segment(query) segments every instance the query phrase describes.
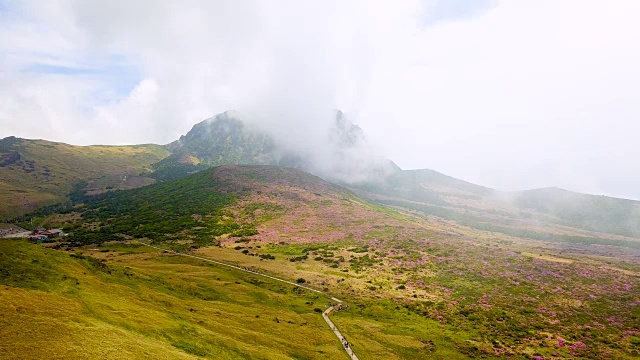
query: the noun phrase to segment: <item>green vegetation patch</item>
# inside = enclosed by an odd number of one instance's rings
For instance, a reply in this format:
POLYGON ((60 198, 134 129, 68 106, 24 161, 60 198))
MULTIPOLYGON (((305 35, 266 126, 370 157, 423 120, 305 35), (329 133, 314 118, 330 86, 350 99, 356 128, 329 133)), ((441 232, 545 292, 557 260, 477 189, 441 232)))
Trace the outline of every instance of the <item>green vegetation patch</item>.
POLYGON ((83 213, 83 223, 98 223, 97 229, 78 224, 69 230, 71 234, 67 241, 82 244, 98 243, 108 240, 122 240, 128 238, 146 238, 156 241, 191 240, 193 246, 216 245, 216 237, 225 234, 235 237, 245 237, 258 234, 256 228, 250 224, 239 224, 230 217, 225 216, 224 209, 245 192, 223 180, 215 179, 212 173, 214 169, 205 171, 174 181, 151 185, 144 188, 112 192, 85 199, 84 207, 80 209, 83 213))

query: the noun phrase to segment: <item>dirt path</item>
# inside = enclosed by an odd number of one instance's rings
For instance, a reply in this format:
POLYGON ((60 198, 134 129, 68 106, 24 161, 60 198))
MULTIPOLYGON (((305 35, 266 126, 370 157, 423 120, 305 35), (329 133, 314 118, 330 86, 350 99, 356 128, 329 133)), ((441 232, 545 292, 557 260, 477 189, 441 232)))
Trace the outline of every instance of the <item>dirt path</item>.
POLYGON ((328 316, 330 312, 334 310, 333 305, 324 311, 322 315, 324 319, 343 345, 343 347, 352 360, 359 360, 358 358, 352 350, 349 344, 346 339, 342 334, 335 326, 328 316))
MULTIPOLYGON (((328 295, 321 291, 296 283, 258 272, 245 268, 210 259, 188 254, 182 253, 167 249, 162 248, 134 240, 140 244, 165 252, 201 260, 232 268, 281 282, 320 294, 338 303, 342 303, 342 300, 336 298, 328 295)), ((329 313, 334 310, 334 306, 331 306, 322 313, 323 318, 339 340, 349 357, 353 360, 359 360, 358 358, 352 350, 346 339, 329 318, 329 313)))

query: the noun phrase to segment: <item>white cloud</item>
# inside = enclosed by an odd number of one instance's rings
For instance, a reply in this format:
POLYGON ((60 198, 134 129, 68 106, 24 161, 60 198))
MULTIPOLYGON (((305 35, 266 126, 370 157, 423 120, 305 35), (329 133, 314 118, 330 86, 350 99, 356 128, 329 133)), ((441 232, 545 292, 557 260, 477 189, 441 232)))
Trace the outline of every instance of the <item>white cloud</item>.
POLYGON ((395 93, 380 89, 370 100, 376 104, 389 104, 383 111, 376 110, 366 116, 372 124, 381 123, 383 118, 375 119, 376 112, 403 119, 403 136, 393 137, 389 134, 396 121, 387 128, 365 125, 376 132, 374 137, 384 145, 388 154, 406 167, 430 167, 471 181, 507 189, 557 185, 577 190, 640 197, 635 189, 600 185, 625 173, 630 164, 611 149, 622 146, 630 157, 638 156, 640 151, 633 139, 640 129, 638 95, 640 49, 631 45, 639 41, 640 27, 635 19, 640 13, 637 2, 535 2, 503 2, 483 15, 472 20, 443 23, 425 30, 414 43, 418 52, 416 65, 402 68, 380 82, 399 90, 395 93))
POLYGON ((314 145, 336 106, 342 108, 365 129, 370 139, 401 165, 408 168, 428 167, 485 185, 508 189, 557 185, 576 190, 639 198, 640 170, 633 170, 631 159, 640 155, 635 137, 640 131, 640 74, 639 25, 640 3, 633 1, 501 1, 480 10, 453 9, 462 15, 434 20, 423 12, 433 7, 434 1, 227 1, 134 1, 71 1, 10 3, 10 12, 0 14, 0 66, 0 136, 40 137, 82 144, 95 143, 169 142, 188 130, 195 122, 231 108, 306 145, 314 145), (111 75, 55 75, 23 71, 32 64, 96 68, 112 67, 115 61, 132 70, 126 94, 114 88, 111 75))

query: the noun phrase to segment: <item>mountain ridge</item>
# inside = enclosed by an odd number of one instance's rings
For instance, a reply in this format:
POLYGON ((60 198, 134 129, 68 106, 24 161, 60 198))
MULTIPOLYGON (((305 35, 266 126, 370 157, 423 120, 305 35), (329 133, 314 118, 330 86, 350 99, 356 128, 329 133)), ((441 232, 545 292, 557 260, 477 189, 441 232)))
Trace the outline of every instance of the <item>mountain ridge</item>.
MULTIPOLYGON (((71 185, 82 185, 85 192, 92 193, 147 185, 155 181, 166 181, 186 176, 211 167, 228 164, 251 165, 270 165, 297 168, 351 189, 370 200, 418 212, 426 216, 431 215, 464 222, 468 225, 485 228, 490 224, 493 230, 513 233, 509 228, 514 221, 521 226, 530 227, 541 221, 550 224, 550 230, 537 230, 546 232, 545 237, 553 236, 562 225, 586 230, 640 238, 640 201, 585 194, 552 188, 533 189, 516 192, 506 192, 475 184, 429 169, 403 170, 392 161, 375 154, 366 144, 366 138, 362 129, 350 121, 339 109, 335 114, 334 124, 325 135, 328 146, 320 152, 312 153, 288 147, 266 132, 243 120, 236 111, 227 111, 199 122, 177 140, 165 145, 138 145, 155 155, 132 171, 106 171, 71 178, 61 191, 53 195, 35 193, 34 199, 42 198, 43 205, 64 200, 65 193, 71 191, 71 185), (129 181, 126 185, 122 179, 129 181)), ((0 158, 3 162, 16 161, 16 154, 10 149, 13 144, 23 142, 38 145, 37 141, 26 140, 10 137, 0 141, 0 158)), ((106 146, 78 147, 77 151, 91 149, 108 151, 120 148, 106 146)), ((36 207, 36 201, 13 215, 18 215, 36 207)), ((54 151, 47 155, 52 159, 63 155, 54 151)), ((31 182, 29 186, 37 190, 39 184, 31 182)), ((4 191, 10 194, 20 189, 12 188, 4 191)), ((73 146, 57 144, 48 146, 56 147, 73 146)), ((0 169, 0 183, 4 179, 0 169)), ((137 146, 124 147, 131 150, 137 146)), ((18 184, 23 180, 13 180, 18 184)))

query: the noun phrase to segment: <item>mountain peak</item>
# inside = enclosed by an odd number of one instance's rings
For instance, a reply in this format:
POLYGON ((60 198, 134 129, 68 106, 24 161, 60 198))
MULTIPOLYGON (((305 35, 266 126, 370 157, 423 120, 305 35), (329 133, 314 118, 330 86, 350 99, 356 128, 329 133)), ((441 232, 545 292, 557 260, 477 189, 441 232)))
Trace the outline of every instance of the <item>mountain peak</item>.
POLYGON ((191 130, 185 135, 180 138, 181 140, 200 139, 204 137, 219 136, 224 136, 242 131, 244 127, 244 123, 236 116, 232 112, 228 111, 205 120, 193 126, 191 130))
POLYGON ((167 146, 173 154, 158 164, 156 174, 159 179, 169 179, 182 176, 208 167, 226 164, 255 165, 278 165, 298 168, 324 177, 350 182, 372 176, 377 177, 384 176, 397 170, 397 166, 390 161, 377 155, 367 145, 363 130, 348 119, 342 111, 336 110, 333 122, 327 133, 320 134, 321 146, 300 145, 300 138, 290 142, 274 136, 249 123, 243 122, 241 114, 236 111, 227 111, 207 119, 197 124, 186 134, 167 146))
POLYGON ((266 134, 246 124, 241 120, 238 111, 227 111, 202 121, 193 126, 191 130, 176 141, 166 146, 173 154, 160 162, 156 166, 156 177, 163 179, 170 179, 183 176, 203 169, 208 167, 226 164, 276 164, 275 147, 273 140, 266 134))
POLYGON ((224 122, 233 121, 242 122, 240 112, 239 112, 235 110, 228 110, 224 112, 211 117, 200 122, 199 124, 204 123, 209 123, 224 122))
POLYGON ((336 115, 334 125, 331 130, 330 136, 330 140, 340 148, 350 148, 365 144, 366 142, 363 130, 348 119, 341 110, 336 110, 336 115))

